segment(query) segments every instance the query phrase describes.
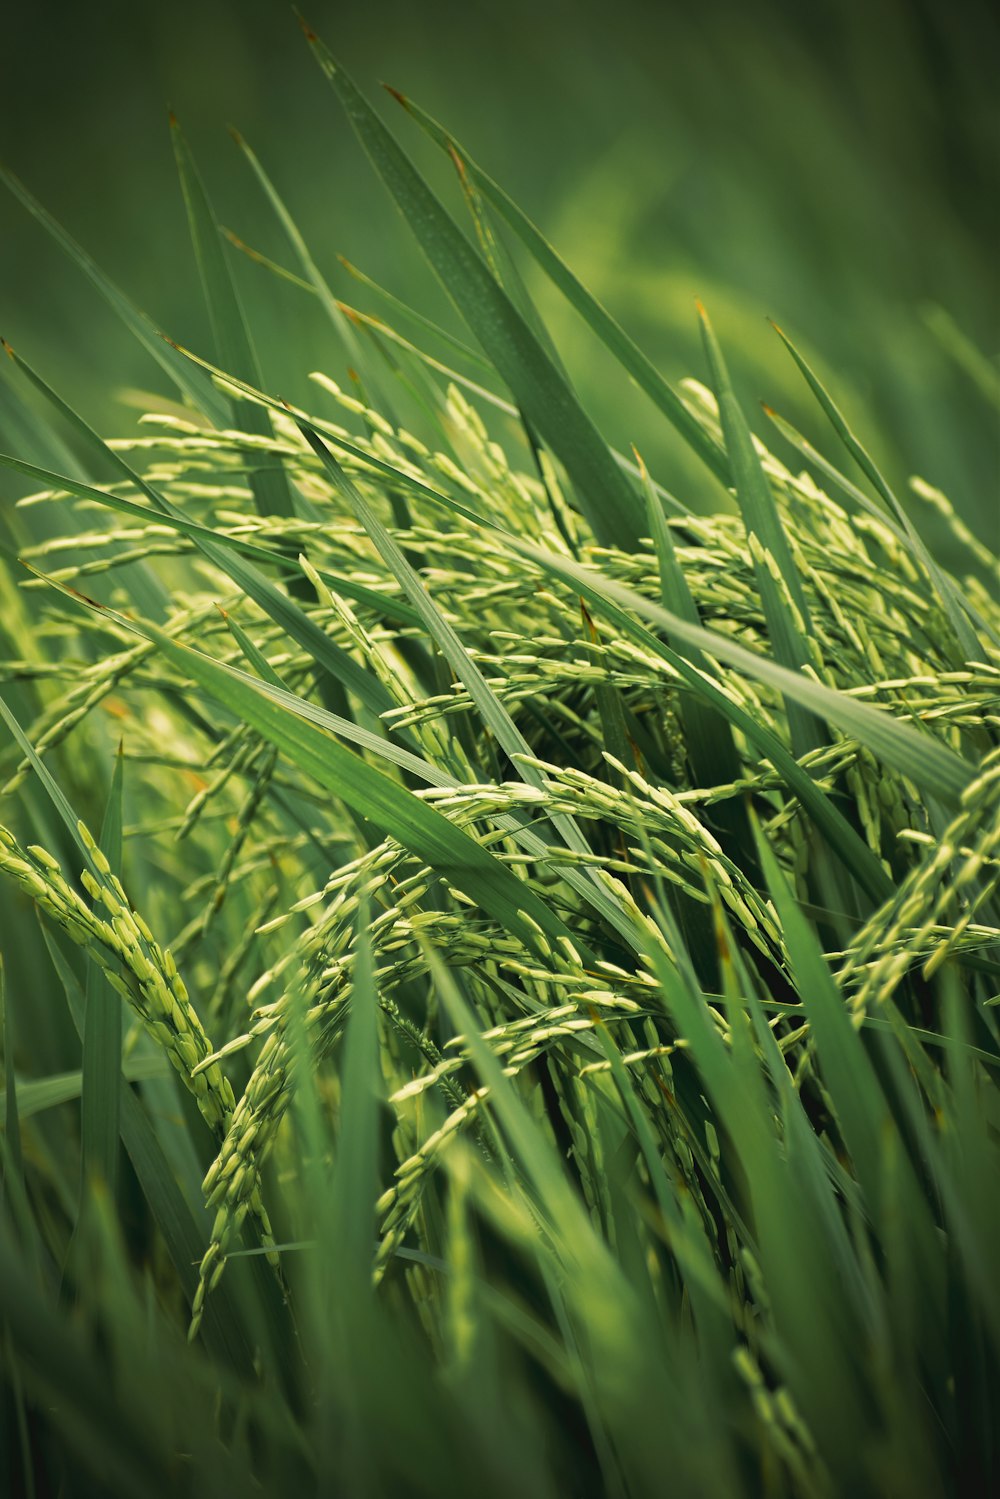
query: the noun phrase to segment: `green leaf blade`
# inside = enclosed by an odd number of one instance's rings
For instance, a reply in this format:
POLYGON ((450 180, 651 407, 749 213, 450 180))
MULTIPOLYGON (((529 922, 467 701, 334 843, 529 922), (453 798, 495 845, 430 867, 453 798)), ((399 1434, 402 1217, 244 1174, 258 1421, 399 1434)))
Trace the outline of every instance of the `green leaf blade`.
MULTIPOLYGON (((259 368, 241 303, 226 257, 224 240, 188 146, 174 115, 170 115, 171 134, 195 253, 220 362, 253 383, 260 384, 259 368)), ((260 464, 249 480, 261 514, 292 515, 295 509, 292 492, 280 461, 262 454, 260 464)), ((258 407, 234 402, 233 423, 248 435, 271 436, 271 430, 266 414, 258 407)))
MULTIPOLYGON (((120 1114, 122 1029, 121 1000, 96 962, 88 964, 82 1066, 81 1131, 83 1189, 85 1194, 93 1180, 103 1181, 113 1201, 117 1187, 120 1114)), ((124 765, 123 748, 119 747, 98 845, 113 869, 120 869, 122 856, 122 808, 124 765)))
POLYGON ((307 32, 309 43, 358 136, 444 286, 509 388, 525 415, 566 468, 598 538, 635 546, 641 530, 642 511, 636 492, 623 475, 600 434, 572 391, 493 275, 343 69, 313 33, 307 32))

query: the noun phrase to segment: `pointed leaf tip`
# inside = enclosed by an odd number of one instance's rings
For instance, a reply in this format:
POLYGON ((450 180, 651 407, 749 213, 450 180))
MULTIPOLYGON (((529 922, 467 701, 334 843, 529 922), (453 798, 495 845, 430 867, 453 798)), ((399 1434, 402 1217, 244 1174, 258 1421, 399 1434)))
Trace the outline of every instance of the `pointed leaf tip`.
POLYGON ((307 41, 311 46, 319 42, 318 36, 297 7, 293 7, 294 14, 307 41))
POLYGON ((409 100, 402 92, 386 82, 382 82, 381 87, 388 93, 404 108, 409 109, 409 100))

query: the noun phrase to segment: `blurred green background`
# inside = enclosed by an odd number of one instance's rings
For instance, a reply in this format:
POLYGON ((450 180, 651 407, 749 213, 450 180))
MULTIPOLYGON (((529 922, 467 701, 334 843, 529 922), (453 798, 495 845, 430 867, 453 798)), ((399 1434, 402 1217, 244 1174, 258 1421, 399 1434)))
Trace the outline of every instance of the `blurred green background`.
MULTIPOLYGON (((764 397, 834 454, 834 445, 764 316, 776 317, 815 361, 896 483, 917 472, 949 493, 959 511, 987 537, 997 525, 998 428, 988 388, 996 383, 1000 320, 997 271, 998 23, 990 5, 907 0, 654 4, 630 0, 508 0, 504 5, 386 0, 350 7, 317 0, 307 16, 373 98, 385 78, 439 116, 529 212, 671 379, 704 374, 692 300, 701 295, 730 354, 747 407, 764 397)), ((166 127, 166 104, 173 105, 195 150, 220 217, 247 240, 288 263, 289 254, 224 126, 237 124, 270 171, 337 292, 379 312, 336 263, 339 251, 424 310, 456 327, 450 308, 351 136, 284 3, 173 0, 169 5, 6 6, 0 25, 5 80, 0 105, 0 154, 159 325, 198 350, 211 348, 166 127)), ((0 330, 98 425, 125 430, 135 415, 118 397, 123 388, 164 389, 158 370, 14 200, 4 200, 0 246, 0 330)), ((555 293, 530 280, 589 407, 616 444, 638 443, 659 478, 696 507, 706 499, 664 424, 608 363, 555 293)), ((246 262, 238 270, 269 386, 304 398, 310 368, 342 375, 341 355, 311 301, 246 262)), ((394 103, 383 95, 385 117, 461 212, 451 173, 394 103)))

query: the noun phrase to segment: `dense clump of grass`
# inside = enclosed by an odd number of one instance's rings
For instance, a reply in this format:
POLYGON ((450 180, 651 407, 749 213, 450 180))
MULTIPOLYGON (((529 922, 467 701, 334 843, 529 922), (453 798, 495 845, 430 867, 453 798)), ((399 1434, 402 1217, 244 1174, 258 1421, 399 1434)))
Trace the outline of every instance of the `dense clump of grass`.
POLYGON ((0 846, 7 960, 0 1317, 7 1472, 16 1492, 441 1494, 932 1495, 987 1489, 999 1476, 990 1412, 1000 1391, 1000 1300, 989 1268, 998 1230, 999 617, 996 561, 927 484, 919 491, 950 519, 965 576, 944 571, 829 395, 791 345, 851 472, 813 449, 774 412, 780 455, 751 434, 703 310, 707 383, 668 384, 491 179, 432 121, 402 101, 457 165, 475 236, 467 239, 339 66, 310 32, 310 44, 373 161, 481 347, 476 352, 398 305, 389 322, 336 300, 261 165, 242 141, 298 264, 262 266, 299 282, 330 322, 352 389, 319 372, 309 412, 267 394, 211 207, 176 123, 177 162, 217 344, 211 362, 170 345, 12 181, 178 385, 138 433, 105 443, 15 351, 27 442, 1 461, 33 482, 11 531, 33 578, 3 577, 6 753, 0 846), (702 463, 714 506, 691 507, 602 440, 539 319, 503 234, 519 240, 702 463))

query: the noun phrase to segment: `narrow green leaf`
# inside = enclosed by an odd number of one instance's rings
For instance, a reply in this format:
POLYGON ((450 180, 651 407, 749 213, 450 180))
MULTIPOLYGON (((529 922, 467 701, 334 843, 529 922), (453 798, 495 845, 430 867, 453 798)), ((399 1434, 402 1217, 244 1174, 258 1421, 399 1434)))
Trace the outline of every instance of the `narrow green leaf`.
POLYGON ((398 100, 436 143, 460 162, 471 180, 517 234, 538 264, 648 397, 720 480, 728 483, 728 464, 716 441, 707 433, 680 397, 600 302, 588 291, 528 217, 484 170, 468 156, 459 143, 435 120, 405 96, 390 88, 388 92, 398 100))
POLYGON ((377 1240, 375 1204, 378 1193, 378 1109, 382 1088, 378 1044, 378 994, 368 922, 367 902, 359 906, 356 930, 352 996, 345 1037, 338 1155, 332 1188, 340 1251, 338 1259, 353 1296, 364 1296, 371 1288, 372 1246, 377 1240))
POLYGON ((754 819, 759 858, 770 893, 777 909, 790 958, 793 978, 814 1039, 822 1077, 870 1211, 880 1223, 891 1209, 884 1201, 886 1147, 893 1142, 895 1192, 911 1237, 911 1254, 925 1267, 925 1282, 930 1285, 937 1233, 912 1165, 900 1140, 883 1086, 828 967, 814 929, 801 910, 766 838, 754 819))
POLYGON ((19 1109, 18 1092, 15 1071, 14 1040, 14 1028, 7 997, 5 967, 2 953, 0 953, 0 1038, 3 1048, 5 1078, 3 1182, 5 1186, 9 1173, 18 1178, 22 1177, 23 1165, 20 1126, 23 1109, 19 1109))
MULTIPOLYGON (((82 1064, 81 1131, 83 1191, 85 1195, 94 1179, 102 1179, 113 1202, 117 1188, 122 1028, 121 1001, 97 963, 88 963, 82 1064)), ((116 759, 107 805, 98 843, 113 869, 120 869, 122 858, 122 811, 124 756, 121 744, 116 759)))
MULTIPOLYGON (((345 271, 361 284, 373 292, 394 311, 443 343, 463 359, 487 374, 494 374, 493 364, 480 353, 387 289, 340 254, 337 258, 345 271)), ((387 325, 376 319, 384 330, 387 325)))
MULTIPOLYGON (((754 571, 771 642, 778 662, 796 671, 811 661, 806 635, 811 631, 808 607, 769 482, 753 444, 750 430, 734 393, 722 353, 704 308, 698 303, 698 312, 734 486, 749 538, 756 537, 768 556, 763 559, 753 554, 754 571), (774 565, 791 599, 785 600, 768 563, 774 565)), ((823 727, 793 699, 786 704, 792 743, 797 757, 824 743, 823 727)))
MULTIPOLYGON (((76 1070, 41 1078, 21 1079, 16 1082, 16 1103, 18 1114, 22 1120, 81 1098, 83 1086, 83 1070, 76 1070)), ((127 1059, 120 1070, 122 1075, 130 1082, 143 1081, 150 1078, 168 1077, 170 1073, 169 1065, 160 1054, 153 1052, 127 1059)), ((5 1091, 4 1102, 5 1108, 9 1101, 5 1091)), ((80 1012, 85 1014, 85 1003, 80 1012)))
MULTIPOLYGON (((357 368, 364 368, 366 361, 352 326, 315 262, 294 220, 253 150, 238 131, 231 129, 231 135, 251 167, 286 235, 304 272, 308 286, 313 290, 342 342, 349 359, 357 368)), ((236 371, 237 366, 220 357, 220 361, 236 371)))
POLYGON ((32 768, 81 857, 82 862, 100 883, 106 883, 106 877, 95 863, 79 831, 79 821, 64 794, 53 778, 4 700, 0 696, 0 716, 6 724, 32 768))
POLYGON ((930 302, 921 309, 924 321, 941 346, 973 382, 984 399, 993 407, 1000 409, 1000 372, 994 360, 987 356, 966 334, 947 310, 939 305, 930 302))
MULTIPOLYGON (((730 784, 738 779, 740 764, 730 725, 695 696, 685 697, 680 701, 679 712, 694 783, 705 786, 730 784)), ((661 600, 665 608, 692 625, 701 626, 702 621, 676 554, 671 529, 666 523, 663 508, 654 490, 646 466, 637 452, 636 457, 646 499, 648 526, 658 561, 661 600)), ((682 652, 700 672, 709 669, 700 649, 688 647, 682 652)))
POLYGON ((472 219, 483 258, 489 266, 497 282, 501 285, 555 367, 564 378, 568 378, 564 365, 551 337, 540 316, 516 263, 494 227, 486 204, 473 177, 466 171, 463 159, 457 152, 448 152, 457 170, 462 192, 472 219))
POLYGON ((215 426, 226 425, 226 403, 209 381, 190 368, 170 345, 165 342, 153 321, 133 304, 105 274, 87 253, 43 207, 13 173, 0 165, 0 178, 67 255, 85 274, 126 326, 171 379, 183 396, 215 426))
MULTIPOLYGON (((191 235, 213 331, 219 361, 253 383, 261 384, 259 368, 243 310, 225 255, 224 240, 189 149, 173 113, 170 122, 175 154, 187 211, 191 235)), ((250 476, 250 483, 261 514, 294 515, 294 500, 280 460, 262 452, 257 470, 250 476)), ((240 403, 233 403, 233 424, 241 430, 256 436, 272 436, 269 420, 263 410, 240 403)))
POLYGON ((634 547, 641 532, 642 510, 633 487, 623 476, 604 441, 572 391, 495 278, 346 73, 312 31, 306 35, 321 68, 336 91, 354 129, 452 299, 511 391, 525 416, 564 465, 598 539, 634 547))
POLYGON ((847 450, 885 504, 893 518, 908 538, 912 549, 924 568, 950 624, 963 660, 983 660, 983 649, 969 618, 966 601, 955 584, 933 559, 905 511, 875 463, 851 429, 843 415, 812 369, 781 329, 772 324, 808 383, 822 409, 847 450))

